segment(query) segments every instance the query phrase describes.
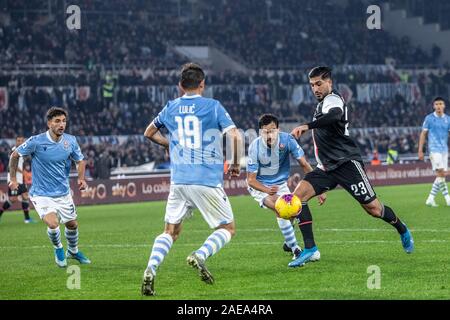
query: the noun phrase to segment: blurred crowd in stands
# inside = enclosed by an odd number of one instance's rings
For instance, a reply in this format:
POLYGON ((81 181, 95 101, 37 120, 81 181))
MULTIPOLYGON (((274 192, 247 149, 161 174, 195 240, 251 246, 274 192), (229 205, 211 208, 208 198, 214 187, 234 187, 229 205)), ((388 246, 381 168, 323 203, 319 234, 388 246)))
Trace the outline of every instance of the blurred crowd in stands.
MULTIPOLYGON (((177 97, 178 69, 185 60, 172 49, 174 45, 194 44, 215 46, 250 69, 247 73, 207 71, 205 96, 214 97, 222 102, 239 128, 245 129, 256 128, 258 115, 269 112, 278 115, 283 122, 310 122, 316 103, 305 99, 295 103, 292 98, 294 88, 308 85, 307 70, 318 63, 334 66, 333 78, 336 85, 343 84, 354 97, 348 101, 351 133, 369 160, 375 150, 383 154, 393 147, 401 154, 416 153, 419 131, 400 130, 389 132, 389 127, 420 127, 426 114, 432 112, 431 101, 435 96, 450 97, 450 66, 439 65, 441 50, 437 45, 430 52, 412 44, 409 38, 395 38, 383 30, 366 31, 366 8, 361 1, 349 0, 346 8, 339 8, 330 0, 322 1, 319 7, 314 0, 261 1, 199 0, 109 1, 81 0, 77 2, 83 9, 82 30, 70 31, 65 26, 65 17, 48 12, 63 12, 63 1, 3 0, 0 7, 0 139, 12 139, 19 135, 29 136, 46 130, 45 111, 52 105, 62 106, 69 111, 68 133, 81 137, 80 143, 87 160, 87 174, 95 179, 108 177, 112 168, 134 166, 153 161, 163 168, 168 160, 165 150, 144 140, 142 135, 145 128, 164 106, 165 101, 177 97), (392 99, 374 99, 367 103, 355 99, 358 84, 416 84, 421 92, 412 102, 399 94, 392 99), (112 139, 98 143, 88 138, 95 136, 115 136, 137 135, 122 139, 112 139), (64 67, 51 66, 40 70, 39 64, 71 64, 64 67), (382 128, 378 132, 352 128, 382 128)), ((0 146, 0 173, 6 170, 10 146, 4 141, 0 146)), ((311 141, 307 136, 300 141, 310 159, 314 159, 311 141)), ((408 9, 415 13, 421 1, 415 0, 408 9)), ((444 5, 441 11, 450 13, 450 9, 444 5)))
POLYGON ((295 0, 273 1, 253 0, 239 1, 209 0, 168 2, 164 11, 164 1, 109 1, 107 6, 101 1, 76 1, 83 10, 82 29, 74 31, 67 30, 65 16, 56 14, 49 16, 46 11, 49 7, 54 12, 65 12, 62 1, 44 1, 38 2, 5 0, 3 11, 10 13, 8 21, 0 26, 0 63, 22 64, 53 63, 81 64, 90 68, 97 64, 132 64, 156 67, 177 67, 181 59, 170 49, 168 44, 207 44, 216 46, 253 68, 265 67, 310 66, 314 64, 383 64, 389 59, 393 59, 397 65, 436 65, 441 55, 439 50, 428 53, 419 47, 412 45, 408 37, 397 39, 384 30, 367 31, 366 23, 367 13, 363 1, 351 0, 344 9, 329 0, 321 2, 320 7, 315 0, 295 0), (41 8, 42 13, 24 14, 20 9, 29 9, 34 6, 41 8))

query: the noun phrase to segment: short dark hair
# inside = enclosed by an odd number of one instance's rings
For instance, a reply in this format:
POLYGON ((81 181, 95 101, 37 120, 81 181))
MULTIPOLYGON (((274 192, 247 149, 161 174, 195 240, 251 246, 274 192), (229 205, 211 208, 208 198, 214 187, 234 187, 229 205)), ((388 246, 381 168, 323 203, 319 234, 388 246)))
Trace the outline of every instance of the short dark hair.
POLYGON ((276 126, 278 129, 279 125, 279 121, 277 117, 275 115, 271 114, 264 114, 259 118, 258 122, 259 128, 260 129, 264 126, 269 124, 273 122, 276 126))
POLYGON ((439 96, 435 98, 434 97, 433 104, 438 101, 443 101, 445 104, 445 101, 443 97, 439 96))
POLYGON ((324 66, 317 66, 310 70, 309 74, 308 75, 309 78, 312 78, 320 76, 322 80, 323 79, 327 79, 331 78, 332 69, 330 67, 324 66))
POLYGON ((57 107, 51 107, 47 112, 46 114, 47 120, 48 121, 52 120, 53 118, 58 116, 63 115, 67 118, 68 117, 68 113, 65 109, 57 107))
POLYGON ((188 90, 197 89, 200 85, 200 84, 205 78, 205 74, 201 67, 197 64, 193 63, 187 63, 182 66, 180 76, 180 83, 182 87, 183 88, 188 90))

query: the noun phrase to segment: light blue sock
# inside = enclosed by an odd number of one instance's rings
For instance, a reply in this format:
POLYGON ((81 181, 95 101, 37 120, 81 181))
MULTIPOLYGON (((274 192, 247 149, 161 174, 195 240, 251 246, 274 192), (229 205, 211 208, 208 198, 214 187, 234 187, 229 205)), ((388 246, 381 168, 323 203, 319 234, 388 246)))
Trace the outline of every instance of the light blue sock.
POLYGON ((293 252, 298 248, 299 248, 297 239, 296 238, 294 228, 289 220, 284 219, 280 218, 277 218, 278 225, 282 233, 284 238, 287 245, 292 251, 293 252))
POLYGON ((47 234, 55 249, 60 248, 62 248, 61 237, 60 229, 59 226, 55 229, 50 229, 48 226, 47 230, 47 234))
POLYGON ((218 229, 209 236, 204 243, 195 253, 197 256, 204 260, 208 259, 211 256, 215 254, 228 243, 231 239, 231 235, 229 231, 225 229, 218 229))
POLYGON ((153 274, 156 274, 156 270, 161 264, 168 253, 170 249, 173 244, 173 239, 169 234, 163 233, 155 238, 148 264, 147 269, 152 270, 153 274))

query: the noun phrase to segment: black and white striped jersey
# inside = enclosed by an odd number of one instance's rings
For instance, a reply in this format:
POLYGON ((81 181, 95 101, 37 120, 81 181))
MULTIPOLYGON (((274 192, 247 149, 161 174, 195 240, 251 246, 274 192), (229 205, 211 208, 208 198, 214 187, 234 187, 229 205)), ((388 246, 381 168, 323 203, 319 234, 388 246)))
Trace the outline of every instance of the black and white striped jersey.
POLYGON ((349 137, 348 126, 348 108, 342 96, 333 91, 320 102, 318 104, 314 114, 314 120, 319 119, 326 114, 333 108, 340 108, 343 112, 340 120, 324 127, 312 129, 312 134, 315 151, 315 155, 319 168, 326 171, 330 171, 335 169, 345 162, 352 160, 362 161, 361 154, 359 148, 352 138, 349 137))

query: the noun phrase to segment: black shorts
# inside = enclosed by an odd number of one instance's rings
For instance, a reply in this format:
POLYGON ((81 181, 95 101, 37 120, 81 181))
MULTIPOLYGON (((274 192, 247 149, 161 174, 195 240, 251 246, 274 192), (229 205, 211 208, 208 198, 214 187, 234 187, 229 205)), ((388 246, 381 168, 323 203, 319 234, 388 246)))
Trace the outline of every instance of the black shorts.
POLYGON ((335 188, 339 185, 343 187, 348 192, 361 204, 366 204, 376 199, 376 195, 365 172, 363 163, 355 160, 351 160, 344 163, 337 168, 331 171, 324 171, 318 168, 317 168, 305 175, 304 180, 309 182, 314 188, 316 195, 318 195, 335 188))
POLYGON ((9 197, 14 196, 18 196, 24 193, 28 192, 28 189, 26 185, 24 184, 19 184, 18 188, 15 193, 16 194, 12 194, 12 191, 9 187, 8 190, 8 195, 9 197))

